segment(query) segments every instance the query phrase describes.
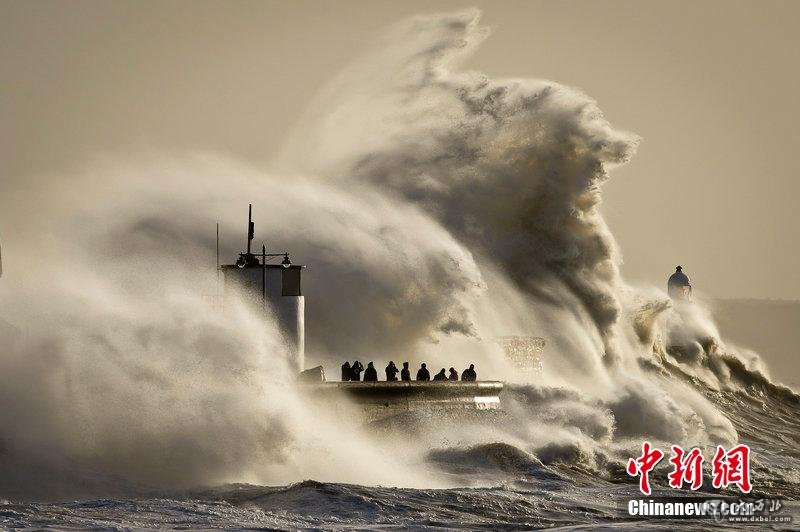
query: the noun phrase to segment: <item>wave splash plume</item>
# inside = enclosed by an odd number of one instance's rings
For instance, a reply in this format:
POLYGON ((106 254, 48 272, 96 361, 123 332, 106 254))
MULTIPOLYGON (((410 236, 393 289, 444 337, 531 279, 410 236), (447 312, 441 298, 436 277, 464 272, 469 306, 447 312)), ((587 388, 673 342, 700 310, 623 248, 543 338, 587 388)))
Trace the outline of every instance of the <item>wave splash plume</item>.
POLYGON ((407 525, 461 524, 467 526, 603 522, 617 514, 607 493, 631 497, 634 487, 623 466, 646 438, 666 449, 671 443, 710 449, 742 440, 752 446, 756 489, 784 497, 798 493, 797 454, 775 451, 798 448, 798 395, 772 380, 758 356, 725 344, 702 302, 675 304, 659 289, 632 288, 620 275, 621 254, 599 208, 603 182, 635 153, 638 136, 612 128, 590 96, 552 81, 491 78, 461 67, 489 33, 472 11, 412 18, 393 27, 373 51, 354 61, 320 93, 268 172, 210 153, 95 160, 79 175, 51 176, 1 203, 0 221, 8 228, 35 204, 43 214, 4 238, 5 275, 0 286, 0 496, 10 501, 103 498, 92 503, 8 502, 0 506, 0 524, 58 522, 68 516, 77 526, 107 518, 122 523, 144 508, 169 524, 294 527, 381 522, 387 511, 407 525), (508 380, 503 412, 492 419, 415 419, 400 427, 368 427, 307 407, 291 386, 283 341, 275 325, 251 314, 245 304, 222 316, 206 302, 214 291, 213 252, 213 223, 221 221, 224 258, 238 252, 242 206, 253 202, 258 237, 307 263, 307 358, 334 371, 343 359, 427 361, 430 367, 476 364, 482 377, 508 380), (513 368, 494 339, 511 335, 546 337, 548 342, 541 372, 530 383, 513 368), (43 245, 57 260, 30 260, 43 245), (787 422, 776 430, 773 414, 787 422))

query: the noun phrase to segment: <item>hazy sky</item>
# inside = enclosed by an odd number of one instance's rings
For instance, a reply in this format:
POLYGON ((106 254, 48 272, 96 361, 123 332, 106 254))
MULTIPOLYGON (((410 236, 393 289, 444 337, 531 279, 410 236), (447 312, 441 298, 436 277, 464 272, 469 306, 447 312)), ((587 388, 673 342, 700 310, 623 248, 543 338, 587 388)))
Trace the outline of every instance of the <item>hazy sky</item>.
POLYGON ((494 33, 467 65, 495 77, 539 77, 578 87, 596 99, 613 125, 642 135, 641 149, 628 166, 616 170, 606 187, 604 210, 624 253, 623 274, 630 280, 662 285, 676 264, 683 264, 698 289, 714 297, 800 298, 800 233, 798 133, 800 68, 800 2, 752 1, 688 2, 589 1, 467 2, 357 1, 162 2, 0 1, 0 209, 25 183, 58 173, 75 172, 96 154, 127 156, 152 150, 177 153, 199 149, 220 151, 258 164, 266 164, 314 93, 355 55, 373 45, 382 28, 405 15, 478 6, 494 33))

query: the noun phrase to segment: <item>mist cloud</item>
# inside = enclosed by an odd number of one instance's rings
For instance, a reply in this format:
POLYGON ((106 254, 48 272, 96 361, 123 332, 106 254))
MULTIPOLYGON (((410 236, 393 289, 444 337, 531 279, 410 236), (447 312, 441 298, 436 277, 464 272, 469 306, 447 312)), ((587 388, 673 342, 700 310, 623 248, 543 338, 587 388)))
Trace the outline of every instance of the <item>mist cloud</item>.
MULTIPOLYGON (((708 444, 735 440, 734 427, 694 387, 664 377, 665 368, 681 368, 657 339, 687 335, 686 345, 700 344, 709 332, 701 320, 685 314, 682 326, 662 293, 646 293, 637 304, 620 274, 617 246, 599 210, 602 182, 634 153, 639 138, 610 126, 591 97, 551 81, 488 78, 459 66, 488 34, 474 11, 409 19, 393 28, 375 50, 356 60, 321 92, 269 172, 212 154, 95 161, 77 175, 42 181, 1 202, 0 223, 15 230, 3 240, 4 276, 0 285, 0 432, 5 492, 29 478, 33 467, 64 469, 71 463, 146 485, 170 487, 241 480, 270 483, 313 478, 369 483, 435 483, 416 461, 440 440, 429 434, 405 446, 407 459, 377 471, 352 469, 351 448, 379 462, 395 449, 355 432, 339 437, 329 413, 309 411, 289 385, 282 338, 274 325, 242 308, 225 316, 212 311, 205 296, 215 293, 213 224, 220 222, 224 258, 232 259, 244 244, 244 211, 253 202, 257 237, 271 249, 290 251, 295 262, 308 264, 303 288, 307 299, 307 359, 335 370, 343 359, 428 361, 451 365, 477 362, 482 378, 519 379, 493 339, 508 334, 545 336, 549 341, 540 383, 509 395, 511 422, 498 428, 469 427, 461 437, 472 447, 504 439, 555 460, 570 456, 612 459, 611 443, 635 447, 640 435, 708 444)), ((726 379, 698 354, 682 370, 726 379)))

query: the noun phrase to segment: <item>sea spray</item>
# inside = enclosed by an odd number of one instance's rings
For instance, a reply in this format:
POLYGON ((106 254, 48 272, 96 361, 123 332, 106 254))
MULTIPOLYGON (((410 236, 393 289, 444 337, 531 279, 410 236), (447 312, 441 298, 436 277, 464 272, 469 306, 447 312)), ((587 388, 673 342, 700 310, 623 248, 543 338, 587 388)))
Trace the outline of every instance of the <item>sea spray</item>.
POLYGON ((351 64, 319 97, 271 170, 258 169, 214 154, 128 156, 95 161, 75 175, 46 177, 2 202, 0 222, 14 232, 4 232, 0 358, 0 496, 73 497, 235 482, 279 484, 310 478, 370 485, 434 486, 475 483, 475 475, 455 476, 441 463, 472 459, 484 449, 514 471, 566 463, 612 478, 643 438, 702 445, 733 442, 740 436, 709 389, 738 390, 744 375, 756 375, 755 362, 738 367, 706 320, 672 305, 661 291, 632 289, 619 275, 620 253, 599 209, 602 184, 611 169, 632 157, 638 137, 612 128, 589 96, 552 81, 493 79, 458 68, 487 34, 474 10, 455 14, 415 18, 398 25, 375 51, 351 64), (259 240, 310 265, 306 276, 308 363, 324 363, 331 377, 344 359, 426 363, 450 367, 476 363, 480 377, 516 381, 504 397, 505 414, 491 421, 425 419, 378 434, 355 418, 309 408, 292 388, 280 333, 268 318, 253 315, 244 305, 218 314, 204 296, 216 294, 213 256, 215 223, 220 222, 223 256, 234 257, 243 244, 241 212, 253 202, 259 240), (537 335, 548 339, 542 372, 533 383, 522 382, 494 339, 508 334, 537 335), (693 379, 706 376, 709 388, 693 379))

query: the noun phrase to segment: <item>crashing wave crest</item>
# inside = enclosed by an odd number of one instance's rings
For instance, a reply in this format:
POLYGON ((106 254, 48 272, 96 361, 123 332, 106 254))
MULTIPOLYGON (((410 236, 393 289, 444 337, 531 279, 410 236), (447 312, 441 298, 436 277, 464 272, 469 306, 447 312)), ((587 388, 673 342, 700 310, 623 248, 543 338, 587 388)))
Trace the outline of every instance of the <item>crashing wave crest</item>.
POLYGON ((794 393, 771 382, 760 362, 727 349, 701 306, 673 305, 663 292, 635 290, 620 277, 620 254, 599 209, 602 183, 634 153, 639 138, 610 126, 591 97, 551 81, 488 78, 459 68, 488 33, 475 11, 413 18, 393 28, 379 48, 354 62, 318 96, 270 174, 215 155, 96 162, 80 175, 47 179, 3 202, 0 221, 9 226, 36 203, 43 214, 4 241, 5 276, 1 285, 0 346, 0 495, 43 496, 53 493, 52 472, 77 471, 57 493, 73 493, 90 471, 125 489, 125 482, 158 488, 240 481, 276 484, 308 478, 369 484, 440 485, 455 481, 428 468, 489 453, 501 468, 538 468, 540 464, 567 463, 611 475, 643 438, 696 446, 735 442, 740 435, 712 393, 759 388, 796 402, 794 393), (213 274, 200 272, 197 264, 212 263, 214 221, 221 221, 225 257, 237 252, 241 208, 250 201, 269 247, 286 248, 308 265, 307 358, 336 369, 343 358, 427 360, 431 367, 476 362, 483 376, 518 382, 506 392, 507 416, 488 427, 475 423, 445 433, 431 429, 407 442, 374 437, 361 427, 323 412, 309 412, 289 386, 280 333, 243 307, 226 317, 215 314, 202 297, 215 291, 213 274), (524 383, 492 339, 510 335, 544 335, 549 346, 537 383, 524 383), (37 253, 31 243, 46 246, 59 260, 30 262, 37 253), (353 467, 354 456, 386 467, 353 467))

